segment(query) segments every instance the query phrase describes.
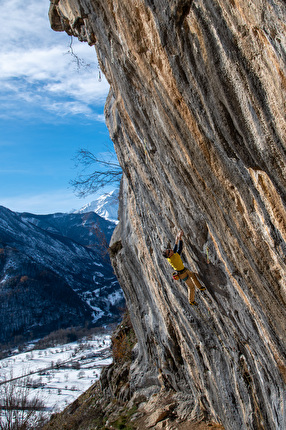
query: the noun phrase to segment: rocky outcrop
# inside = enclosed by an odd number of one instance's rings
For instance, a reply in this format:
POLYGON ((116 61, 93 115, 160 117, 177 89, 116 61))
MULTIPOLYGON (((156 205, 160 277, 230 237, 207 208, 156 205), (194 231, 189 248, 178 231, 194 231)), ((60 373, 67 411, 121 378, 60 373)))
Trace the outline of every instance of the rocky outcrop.
POLYGON ((136 339, 128 313, 125 313, 121 322, 112 335, 112 349, 113 363, 103 369, 100 379, 83 394, 63 411, 53 415, 48 423, 44 426, 42 430, 56 430, 63 429, 76 430, 131 429, 146 430, 150 429, 181 430, 224 430, 221 425, 202 419, 198 422, 194 423, 187 419, 185 405, 192 400, 191 396, 171 390, 165 390, 164 386, 146 402, 146 397, 141 393, 135 394, 130 401, 130 384, 129 375, 132 358, 132 348, 136 339))
POLYGON ((129 310, 138 341, 136 359, 131 368, 131 393, 138 393, 148 387, 150 394, 160 388, 159 375, 171 389, 189 396, 189 411, 194 418, 203 413, 222 423, 226 429, 281 429, 285 427, 285 390, 286 374, 285 351, 285 277, 286 223, 285 200, 286 182, 285 129, 286 40, 285 36, 286 6, 282 0, 230 0, 174 0, 166 2, 159 0, 51 0, 50 16, 52 28, 59 31, 64 30, 95 46, 101 68, 111 85, 106 107, 107 123, 124 173, 121 192, 120 222, 114 235, 113 264, 126 297, 129 310), (198 274, 208 290, 197 294, 198 309, 189 308, 185 285, 172 280, 171 272, 160 251, 173 238, 180 227, 185 231, 184 263, 198 274))

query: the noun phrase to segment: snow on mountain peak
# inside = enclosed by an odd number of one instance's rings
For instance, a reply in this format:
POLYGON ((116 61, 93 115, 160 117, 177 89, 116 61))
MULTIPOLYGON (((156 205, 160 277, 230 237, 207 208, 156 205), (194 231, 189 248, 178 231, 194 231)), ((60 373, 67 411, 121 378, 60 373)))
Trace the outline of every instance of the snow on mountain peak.
POLYGON ((94 212, 103 218, 109 221, 113 222, 117 224, 118 222, 118 209, 119 193, 119 189, 115 189, 108 193, 106 193, 99 197, 95 200, 85 205, 79 210, 72 212, 75 213, 81 213, 94 212))

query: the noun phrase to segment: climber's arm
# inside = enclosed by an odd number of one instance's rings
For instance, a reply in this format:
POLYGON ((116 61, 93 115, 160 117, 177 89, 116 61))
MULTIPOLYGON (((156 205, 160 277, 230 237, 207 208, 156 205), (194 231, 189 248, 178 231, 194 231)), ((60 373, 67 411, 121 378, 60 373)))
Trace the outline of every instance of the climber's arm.
POLYGON ((176 252, 180 255, 181 255, 183 246, 183 242, 180 238, 178 245, 177 250, 176 252))
POLYGON ((174 254, 175 253, 177 252, 180 255, 182 251, 183 243, 182 239, 183 233, 182 229, 177 235, 176 237, 175 244, 173 250, 174 254))

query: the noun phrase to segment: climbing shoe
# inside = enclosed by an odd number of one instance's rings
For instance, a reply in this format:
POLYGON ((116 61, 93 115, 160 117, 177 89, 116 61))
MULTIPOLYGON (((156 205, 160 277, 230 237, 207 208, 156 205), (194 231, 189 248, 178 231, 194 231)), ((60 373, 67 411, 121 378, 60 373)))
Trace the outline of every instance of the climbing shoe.
POLYGON ((207 289, 203 286, 200 288, 198 289, 201 291, 205 291, 207 289))
POLYGON ((195 301, 189 302, 190 304, 190 305, 194 306, 198 306, 198 303, 195 301))

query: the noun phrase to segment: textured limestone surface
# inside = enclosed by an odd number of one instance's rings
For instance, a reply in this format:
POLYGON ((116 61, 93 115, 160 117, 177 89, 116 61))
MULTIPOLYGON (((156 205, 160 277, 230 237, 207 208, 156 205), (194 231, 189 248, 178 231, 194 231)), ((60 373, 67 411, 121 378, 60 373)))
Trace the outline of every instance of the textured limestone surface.
POLYGON ((228 430, 247 429, 283 430, 286 426, 285 302, 286 226, 285 198, 286 194, 285 119, 286 95, 286 3, 282 0, 51 0, 50 24, 55 31, 65 31, 95 46, 101 68, 110 83, 110 91, 105 110, 108 126, 124 173, 121 191, 120 222, 113 237, 113 264, 125 295, 138 342, 130 377, 130 395, 138 395, 140 389, 151 394, 163 384, 179 392, 189 400, 182 402, 182 415, 191 419, 204 414, 221 423, 228 430), (196 310, 188 305, 186 286, 172 279, 172 271, 161 255, 161 248, 173 240, 179 228, 184 230, 184 264, 198 274, 208 290, 195 294, 199 306, 196 310))

